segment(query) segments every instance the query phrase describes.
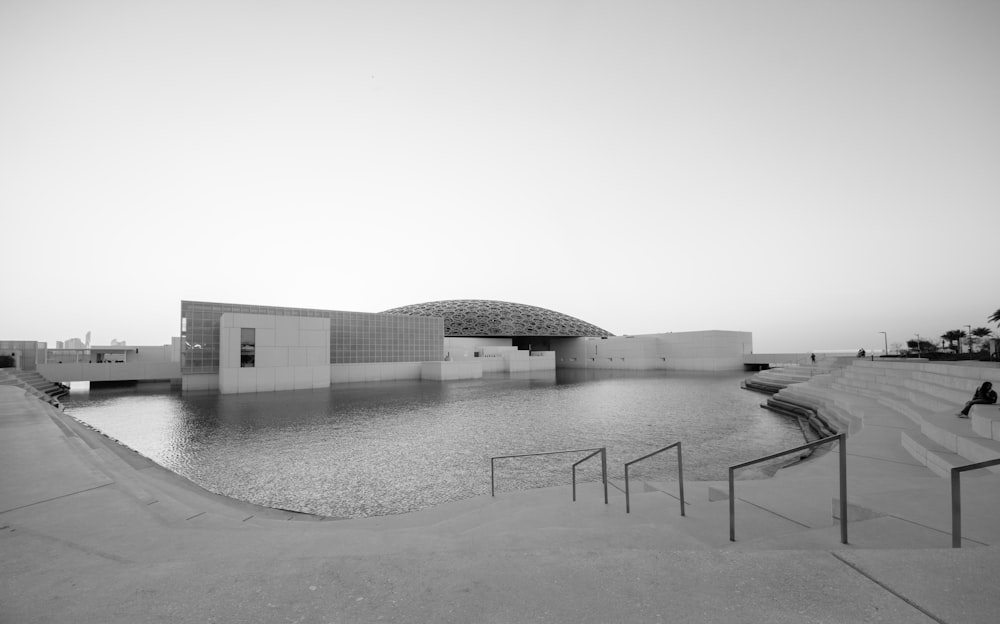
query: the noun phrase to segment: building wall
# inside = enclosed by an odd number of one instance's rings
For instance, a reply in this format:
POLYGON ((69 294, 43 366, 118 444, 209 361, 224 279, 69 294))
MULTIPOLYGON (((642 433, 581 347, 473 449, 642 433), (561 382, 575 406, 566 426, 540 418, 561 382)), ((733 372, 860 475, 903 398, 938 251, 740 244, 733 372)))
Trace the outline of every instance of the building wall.
POLYGON ((444 334, 442 318, 278 307, 189 301, 181 301, 181 369, 185 376, 197 374, 219 375, 221 358, 221 317, 224 313, 255 314, 279 317, 323 318, 329 320, 329 364, 438 361, 443 359, 443 347, 444 334))
POLYGON ((667 333, 659 335, 665 344, 667 361, 672 370, 709 371, 734 370, 743 370, 743 355, 753 353, 751 332, 712 330, 710 331, 667 333))
POLYGON ((220 316, 220 344, 219 389, 222 394, 323 388, 330 386, 330 318, 278 316, 264 314, 226 313, 220 316), (242 366, 241 361, 241 333, 244 328, 253 328, 255 335, 252 366, 242 366))
POLYGON ((117 381, 156 381, 176 380, 181 378, 179 363, 164 360, 156 361, 126 361, 122 363, 93 362, 87 360, 78 362, 48 363, 38 365, 38 372, 50 381, 57 382, 89 381, 94 382, 117 381))
POLYGON ((453 361, 458 361, 477 357, 477 352, 482 352, 484 348, 501 347, 512 347, 512 338, 476 337, 446 337, 444 340, 444 353, 453 361))
POLYGON ((46 348, 46 343, 35 341, 13 340, 0 340, 0 354, 11 355, 15 358, 17 369, 23 371, 36 371, 36 363, 44 361, 44 352, 46 348))
POLYGON ((744 353, 752 353, 752 334, 748 332, 713 330, 697 332, 683 332, 602 338, 569 338, 553 339, 552 347, 555 352, 556 366, 562 368, 590 368, 599 369, 707 371, 742 370, 744 353))

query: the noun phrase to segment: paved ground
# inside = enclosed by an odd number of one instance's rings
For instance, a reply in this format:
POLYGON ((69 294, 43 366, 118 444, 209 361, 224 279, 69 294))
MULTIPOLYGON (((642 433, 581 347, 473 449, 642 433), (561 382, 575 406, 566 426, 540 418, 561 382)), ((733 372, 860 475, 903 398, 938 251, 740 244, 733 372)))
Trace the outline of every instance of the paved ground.
POLYGON ((577 503, 570 503, 568 487, 476 498, 412 514, 362 520, 332 521, 257 507, 215 496, 131 453, 15 388, 0 387, 0 622, 659 622, 994 622, 1000 603, 994 588, 1000 571, 997 482, 990 475, 970 484, 965 549, 950 550, 948 502, 935 500, 943 482, 897 452, 891 431, 908 425, 882 413, 866 413, 871 422, 848 443, 851 514, 871 519, 850 523, 850 545, 842 545, 830 513, 836 490, 835 452, 782 472, 775 479, 737 484, 737 543, 729 543, 727 501, 709 502, 709 484, 686 483, 687 515, 680 517, 675 484, 644 484, 625 515, 623 497, 615 487, 608 506, 594 483, 580 489, 577 503))

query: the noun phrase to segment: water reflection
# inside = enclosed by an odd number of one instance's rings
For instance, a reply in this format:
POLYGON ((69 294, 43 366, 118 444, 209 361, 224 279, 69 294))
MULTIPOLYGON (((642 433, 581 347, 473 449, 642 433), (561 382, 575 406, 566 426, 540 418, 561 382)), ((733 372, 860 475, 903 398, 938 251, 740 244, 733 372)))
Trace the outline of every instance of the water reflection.
MULTIPOLYGON (((595 371, 560 371, 543 375, 501 376, 443 383, 414 381, 339 385, 324 390, 237 395, 101 390, 68 397, 66 411, 146 456, 216 492, 265 505, 341 517, 353 517, 399 513, 489 492, 490 456, 606 446, 612 477, 623 478, 623 463, 680 439, 685 443, 685 479, 724 480, 727 465, 803 443, 798 424, 759 408, 760 396, 739 389, 740 374, 680 374, 595 371)), ((497 488, 504 490, 568 483, 570 464, 580 457, 559 456, 500 462, 497 488)), ((637 478, 672 479, 676 468, 671 455, 637 466, 637 478)), ((599 478, 599 461, 581 465, 583 479, 599 478)))

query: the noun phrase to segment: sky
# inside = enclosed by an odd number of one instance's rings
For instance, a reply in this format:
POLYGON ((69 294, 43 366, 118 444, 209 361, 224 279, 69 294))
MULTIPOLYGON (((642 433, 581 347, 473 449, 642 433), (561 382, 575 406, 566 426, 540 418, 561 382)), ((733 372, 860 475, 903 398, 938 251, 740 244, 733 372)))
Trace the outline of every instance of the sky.
POLYGON ((181 299, 370 312, 443 299, 496 299, 556 310, 620 334, 719 329, 753 332, 756 353, 880 348, 920 336, 936 338, 950 329, 986 326, 1000 304, 1000 3, 990 0, 760 0, 532 0, 196 1, 2 0, 0 6, 0 218, 3 246, 0 339, 55 341, 92 334, 92 343, 165 344, 178 334, 181 299))

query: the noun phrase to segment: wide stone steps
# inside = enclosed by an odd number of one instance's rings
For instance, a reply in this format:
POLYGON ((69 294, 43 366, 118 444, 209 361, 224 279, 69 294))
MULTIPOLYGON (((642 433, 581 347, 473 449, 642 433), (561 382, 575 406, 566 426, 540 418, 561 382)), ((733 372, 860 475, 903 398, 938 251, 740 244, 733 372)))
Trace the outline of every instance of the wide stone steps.
POLYGON ((17 386, 28 390, 32 395, 47 401, 61 397, 68 394, 68 388, 60 384, 50 382, 37 372, 28 372, 11 369, 0 369, 0 384, 17 386))
POLYGON ((951 468, 1000 457, 1000 411, 976 410, 973 419, 958 419, 955 415, 985 378, 1000 377, 1000 369, 913 363, 861 362, 836 372, 824 380, 796 386, 780 393, 801 400, 835 400, 829 394, 851 395, 868 398, 904 416, 919 427, 919 432, 910 430, 901 432, 900 443, 916 459, 940 476, 949 477, 951 468))
POLYGON ((763 370, 746 379, 743 386, 746 389, 772 394, 784 388, 797 384, 810 381, 828 374, 844 365, 841 361, 836 360, 815 364, 790 366, 763 370))
POLYGON ((925 465, 933 472, 942 477, 949 478, 951 469, 957 467, 968 464, 968 460, 957 453, 949 450, 924 434, 913 431, 902 431, 901 436, 901 441, 904 448, 916 459, 925 465))
POLYGON ((832 381, 833 387, 846 391, 897 399, 920 406, 931 411, 941 411, 951 409, 964 403, 961 397, 968 397, 972 394, 959 393, 949 388, 921 382, 908 384, 899 377, 882 375, 878 376, 863 376, 856 373, 850 374, 837 375, 832 381))
POLYGON ((774 397, 778 399, 801 404, 814 409, 830 425, 839 431, 849 431, 858 424, 857 418, 851 416, 849 403, 843 399, 843 395, 821 385, 817 381, 807 384, 802 384, 790 387, 783 390, 774 397))
POLYGON ((972 426, 974 432, 982 437, 1000 441, 1000 404, 994 405, 974 405, 970 410, 970 419, 972 426))

